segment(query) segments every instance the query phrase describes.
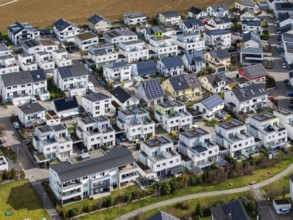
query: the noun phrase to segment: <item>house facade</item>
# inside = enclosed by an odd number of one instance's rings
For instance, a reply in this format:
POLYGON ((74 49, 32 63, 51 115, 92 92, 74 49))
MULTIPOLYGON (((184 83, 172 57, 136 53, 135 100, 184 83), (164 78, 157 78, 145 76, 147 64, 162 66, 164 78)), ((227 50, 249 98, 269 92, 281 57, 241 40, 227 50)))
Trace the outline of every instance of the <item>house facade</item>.
POLYGON ((46 120, 46 109, 38 103, 27 103, 29 104, 22 105, 18 107, 19 109, 18 114, 18 118, 20 121, 24 126, 25 127, 30 127, 44 123, 46 120))
POLYGON ((82 105, 86 112, 90 113, 92 117, 96 117, 105 115, 108 116, 111 114, 111 106, 112 108, 111 101, 111 97, 108 96, 100 92, 96 93, 93 93, 82 97, 82 105))
POLYGON ((74 42, 75 40, 75 36, 79 34, 80 32, 80 27, 79 29, 76 25, 69 21, 64 19, 60 19, 54 23, 53 24, 53 30, 57 37, 61 42, 74 42))

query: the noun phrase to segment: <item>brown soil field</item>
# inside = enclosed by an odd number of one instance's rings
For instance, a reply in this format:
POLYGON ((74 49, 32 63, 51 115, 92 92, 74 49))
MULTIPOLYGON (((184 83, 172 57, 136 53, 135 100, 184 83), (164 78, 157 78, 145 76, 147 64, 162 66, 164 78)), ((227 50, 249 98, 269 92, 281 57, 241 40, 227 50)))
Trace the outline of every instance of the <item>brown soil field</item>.
POLYGON ((187 13, 187 9, 192 6, 204 9, 211 4, 222 3, 230 4, 235 1, 229 0, 150 0, 20 0, 16 2, 5 6, 0 7, 0 31, 7 32, 8 25, 17 21, 22 22, 28 21, 32 26, 45 27, 51 25, 55 21, 60 18, 68 19, 76 23, 85 23, 88 18, 93 14, 96 13, 111 19, 118 19, 122 18, 123 13, 128 12, 140 11, 145 13, 148 16, 155 16, 158 12, 171 11, 178 11, 182 13, 187 13))

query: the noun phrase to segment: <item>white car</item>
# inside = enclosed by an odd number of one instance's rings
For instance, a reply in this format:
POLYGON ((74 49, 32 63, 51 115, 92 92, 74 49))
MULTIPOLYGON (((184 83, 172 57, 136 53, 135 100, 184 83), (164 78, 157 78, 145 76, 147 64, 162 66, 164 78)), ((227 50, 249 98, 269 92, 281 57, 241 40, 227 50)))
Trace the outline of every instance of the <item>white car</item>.
POLYGON ((198 125, 195 123, 194 123, 190 126, 193 128, 198 128, 198 125))
POLYGON ((37 99, 33 96, 31 96, 31 101, 30 99, 31 103, 36 103, 37 101, 37 99))
POLYGON ((19 123, 17 122, 13 122, 13 125, 15 129, 19 129, 20 127, 19 123))
POLYGON ((285 62, 282 63, 282 68, 285 69, 287 69, 287 63, 285 62))

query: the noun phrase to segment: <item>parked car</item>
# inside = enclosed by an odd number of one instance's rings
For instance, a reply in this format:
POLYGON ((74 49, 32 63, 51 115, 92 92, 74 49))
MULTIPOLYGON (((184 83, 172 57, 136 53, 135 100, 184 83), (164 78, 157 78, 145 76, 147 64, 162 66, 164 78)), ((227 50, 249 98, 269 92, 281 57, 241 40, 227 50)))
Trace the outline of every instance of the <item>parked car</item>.
POLYGON ((20 127, 19 123, 17 122, 13 122, 13 125, 15 129, 19 129, 20 127))
POLYGON ((293 91, 290 91, 287 96, 292 97, 293 97, 293 91))
POLYGON ((289 102, 289 108, 293 109, 293 99, 290 99, 289 102))
POLYGON ((286 84, 290 83, 289 82, 289 79, 285 79, 283 82, 286 84))
POLYGON ((36 103, 37 101, 37 99, 33 96, 31 96, 31 100, 30 98, 31 103, 36 103))
POLYGON ((287 62, 283 62, 282 64, 282 68, 285 69, 287 69, 287 62))

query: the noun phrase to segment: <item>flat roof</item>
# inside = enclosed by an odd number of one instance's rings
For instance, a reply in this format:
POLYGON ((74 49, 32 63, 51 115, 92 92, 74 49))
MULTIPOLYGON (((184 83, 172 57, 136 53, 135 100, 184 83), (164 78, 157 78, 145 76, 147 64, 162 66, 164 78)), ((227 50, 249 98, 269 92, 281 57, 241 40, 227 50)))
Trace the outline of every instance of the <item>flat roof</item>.
POLYGON ((208 134, 208 132, 201 128, 196 128, 198 129, 195 129, 187 131, 180 133, 182 135, 188 138, 192 138, 199 137, 203 135, 208 134))
POLYGON ((263 113, 265 114, 259 114, 252 117, 254 119, 260 122, 266 121, 277 117, 272 114, 268 113, 263 113))
POLYGON ((228 130, 229 129, 237 128, 238 127, 243 125, 243 123, 239 121, 234 119, 233 121, 232 119, 232 121, 219 124, 219 126, 223 128, 228 130))
POLYGON ((159 147, 166 144, 173 143, 172 141, 164 137, 158 137, 160 138, 151 139, 144 142, 142 142, 151 148, 159 147))

